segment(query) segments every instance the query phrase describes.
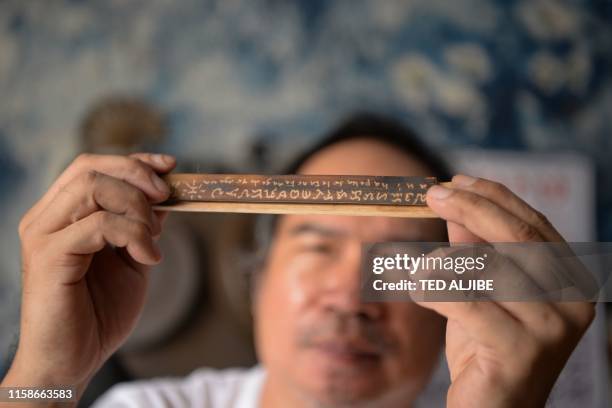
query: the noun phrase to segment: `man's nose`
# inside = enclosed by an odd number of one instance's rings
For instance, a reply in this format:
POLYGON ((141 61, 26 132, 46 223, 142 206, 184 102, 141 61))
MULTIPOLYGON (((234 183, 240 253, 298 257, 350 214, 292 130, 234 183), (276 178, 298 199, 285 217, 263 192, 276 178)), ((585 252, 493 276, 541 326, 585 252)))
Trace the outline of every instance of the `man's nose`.
POLYGON ((383 308, 380 302, 370 302, 366 303, 362 301, 361 290, 361 246, 359 243, 348 248, 345 254, 326 274, 322 279, 321 285, 320 300, 324 308, 350 314, 371 320, 380 320, 383 316, 383 308))

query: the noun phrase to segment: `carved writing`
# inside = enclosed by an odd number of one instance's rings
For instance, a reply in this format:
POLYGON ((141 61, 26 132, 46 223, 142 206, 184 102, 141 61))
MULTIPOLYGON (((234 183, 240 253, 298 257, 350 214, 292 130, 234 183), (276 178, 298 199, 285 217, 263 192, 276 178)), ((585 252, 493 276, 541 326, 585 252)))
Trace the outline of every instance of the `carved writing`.
POLYGON ((421 206, 425 205, 425 195, 428 188, 437 182, 434 177, 357 176, 297 175, 276 175, 200 174, 172 174, 165 177, 172 190, 171 201, 199 201, 317 203, 341 203, 389 205, 412 205, 421 206))

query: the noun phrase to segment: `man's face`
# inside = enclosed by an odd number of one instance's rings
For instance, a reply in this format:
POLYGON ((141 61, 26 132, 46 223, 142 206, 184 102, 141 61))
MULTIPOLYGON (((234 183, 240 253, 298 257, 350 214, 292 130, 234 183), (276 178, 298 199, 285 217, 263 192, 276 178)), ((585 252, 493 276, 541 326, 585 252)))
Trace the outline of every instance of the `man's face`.
MULTIPOLYGON (((395 218, 304 215, 288 215, 280 218, 274 240, 258 288, 255 304, 256 336, 259 356, 268 371, 268 383, 273 385, 276 393, 283 392, 287 398, 302 398, 318 403, 338 405, 372 401, 409 403, 426 383, 437 360, 443 338, 444 320, 436 314, 410 302, 386 303, 361 303, 359 294, 360 280, 361 245, 365 242, 406 241, 441 241, 444 236, 444 225, 440 220, 395 218)), ((301 169, 301 174, 372 175, 429 175, 427 169, 416 159, 408 156, 387 145, 370 138, 361 138, 338 143, 319 152, 308 160, 301 169)))

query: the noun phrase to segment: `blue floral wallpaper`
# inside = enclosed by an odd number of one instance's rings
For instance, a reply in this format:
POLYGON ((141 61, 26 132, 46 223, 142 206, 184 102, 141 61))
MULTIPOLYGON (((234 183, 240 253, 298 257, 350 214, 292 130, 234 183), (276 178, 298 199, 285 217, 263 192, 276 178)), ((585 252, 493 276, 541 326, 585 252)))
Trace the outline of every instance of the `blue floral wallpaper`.
POLYGON ((598 239, 612 242, 612 38, 612 3, 608 1, 550 0, 500 1, 473 0, 297 1, 261 0, 20 1, 0 2, 0 204, 3 215, 0 219, 0 350, 5 350, 15 333, 18 299, 19 264, 16 228, 19 218, 76 152, 77 123, 96 99, 114 93, 134 93, 150 99, 170 114, 171 136, 158 148, 201 163, 221 160, 239 169, 246 163, 248 142, 263 135, 278 142, 277 157, 284 157, 312 140, 346 114, 358 110, 373 110, 393 115, 416 129, 431 145, 444 149, 465 146, 541 151, 577 151, 593 159, 598 169, 598 239))

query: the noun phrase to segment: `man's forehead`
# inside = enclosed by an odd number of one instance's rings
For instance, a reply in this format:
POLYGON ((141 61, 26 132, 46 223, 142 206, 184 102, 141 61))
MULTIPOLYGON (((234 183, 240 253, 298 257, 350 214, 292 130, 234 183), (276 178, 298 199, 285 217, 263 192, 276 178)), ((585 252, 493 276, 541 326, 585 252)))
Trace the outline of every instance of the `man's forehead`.
POLYGON ((294 236, 309 233, 330 237, 344 237, 357 238, 362 240, 375 242, 382 241, 412 241, 435 240, 442 239, 438 236, 440 230, 439 220, 385 217, 339 216, 309 215, 283 215, 280 221, 280 232, 284 235, 294 236))
POLYGON ((366 175, 387 176, 427 176, 431 175, 426 166, 416 157, 383 141, 378 140, 374 137, 364 136, 339 142, 326 147, 315 153, 304 162, 298 172, 302 174, 366 175))

